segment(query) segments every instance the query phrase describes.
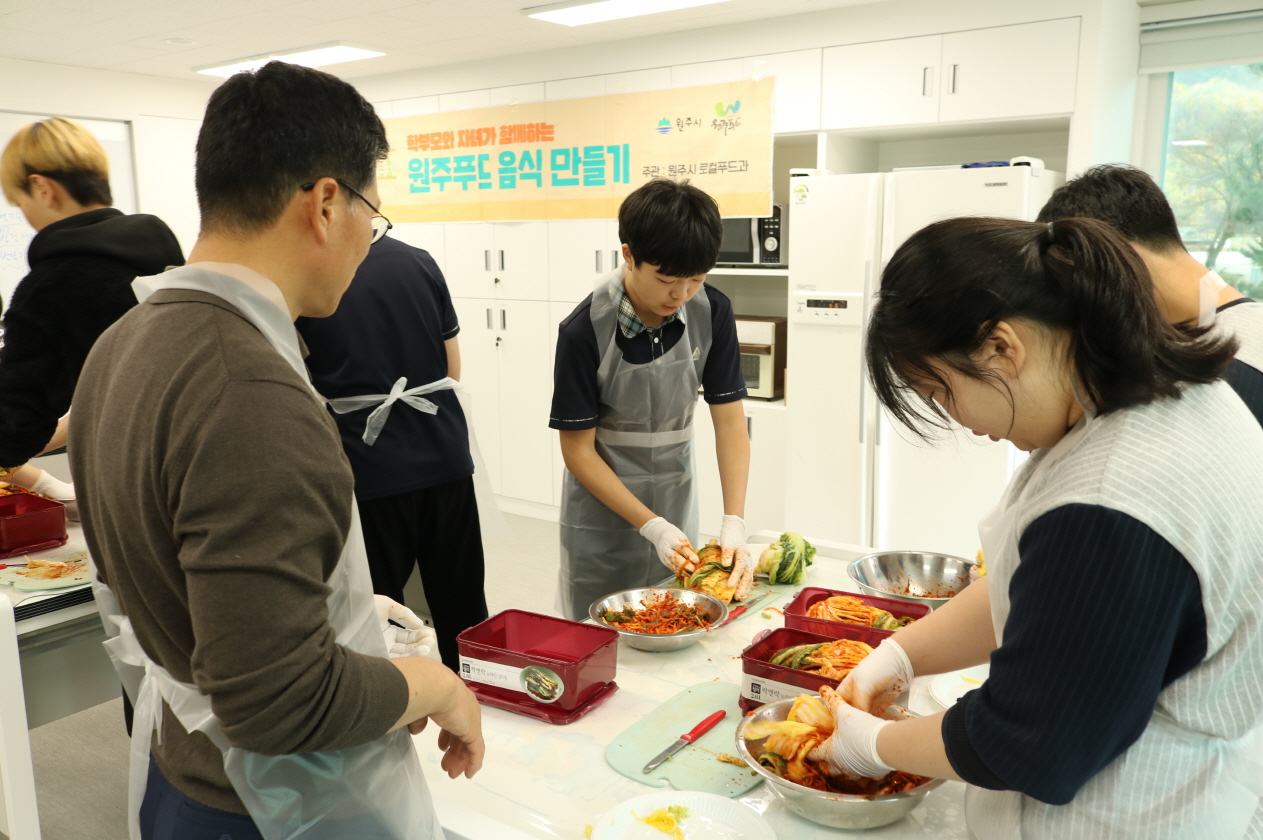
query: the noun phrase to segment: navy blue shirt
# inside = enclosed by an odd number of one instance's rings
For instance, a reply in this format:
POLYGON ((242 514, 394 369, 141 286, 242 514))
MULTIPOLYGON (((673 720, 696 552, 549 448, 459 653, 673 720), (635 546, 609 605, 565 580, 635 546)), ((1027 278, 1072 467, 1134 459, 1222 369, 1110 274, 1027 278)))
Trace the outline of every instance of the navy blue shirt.
MULTIPOLYGON (((601 336, 599 343, 591 318, 591 294, 560 324, 555 360, 553 397, 549 427, 561 430, 582 430, 596 427, 600 402, 598 379, 601 352, 609 336, 601 336)), ((708 284, 702 286, 710 302, 712 325, 712 343, 702 374, 703 396, 708 404, 720 404, 741 400, 747 396, 732 305, 727 296, 708 284)), ((646 364, 670 350, 684 335, 687 326, 677 318, 654 330, 645 329, 629 340, 616 325, 614 341, 628 364, 646 364)))
MULTIPOLYGON (((1229 365, 1224 375, 1225 379, 1252 412, 1261 425, 1263 425, 1263 372, 1241 361, 1234 359, 1229 365)), ((1252 298, 1242 297, 1218 307, 1217 312, 1221 312, 1236 305, 1256 302, 1252 298)))
MULTIPOLYGON (((398 377, 406 377, 408 389, 447 377, 446 340, 455 337, 460 330, 444 277, 429 253, 386 236, 372 246, 334 314, 323 319, 299 318, 295 324, 311 352, 306 360, 316 389, 327 399, 388 393, 398 377)), ((361 440, 372 407, 334 416, 355 476, 356 497, 369 500, 410 492, 458 480, 473 474, 466 421, 454 391, 442 390, 425 396, 440 408, 436 416, 423 413, 400 401, 394 403, 383 429, 372 447, 361 440)))
POLYGON ((1049 511, 1026 528, 1019 541, 1020 564, 1010 582, 1011 611, 1004 627, 1004 644, 992 653, 990 677, 982 687, 968 693, 945 714, 941 729, 949 762, 963 780, 984 788, 1017 791, 1047 804, 1067 804, 1087 781, 1132 745, 1146 729, 1161 690, 1197 666, 1207 653, 1206 619, 1197 572, 1171 544, 1143 523, 1119 511, 1097 505, 1071 504, 1049 511))

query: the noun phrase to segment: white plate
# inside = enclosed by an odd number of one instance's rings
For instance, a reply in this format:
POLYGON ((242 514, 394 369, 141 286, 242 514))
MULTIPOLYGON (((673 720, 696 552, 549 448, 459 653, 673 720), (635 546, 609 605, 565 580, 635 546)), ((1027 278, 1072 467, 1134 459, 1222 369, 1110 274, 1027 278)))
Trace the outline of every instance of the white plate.
POLYGON ((986 681, 989 675, 989 665, 985 664, 967 669, 938 675, 931 681, 929 690, 934 700, 944 707, 949 708, 968 692, 978 688, 986 681))
POLYGON ((776 834, 760 814, 751 808, 729 798, 709 793, 682 791, 666 791, 636 797, 621 803, 600 819, 594 827, 591 840, 668 840, 671 836, 651 827, 633 816, 646 817, 657 809, 678 805, 687 808, 689 816, 679 822, 679 827, 686 840, 776 840, 776 834))

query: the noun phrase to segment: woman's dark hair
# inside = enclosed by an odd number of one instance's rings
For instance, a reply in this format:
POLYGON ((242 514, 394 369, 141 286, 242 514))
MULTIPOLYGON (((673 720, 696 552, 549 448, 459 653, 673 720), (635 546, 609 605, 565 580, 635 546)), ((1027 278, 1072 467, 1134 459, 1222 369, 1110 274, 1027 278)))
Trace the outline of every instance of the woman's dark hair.
POLYGON ((302 185, 329 176, 362 193, 374 180, 376 163, 387 155, 389 146, 383 125, 372 107, 353 86, 327 73, 274 60, 255 71, 233 75, 212 93, 198 137, 195 182, 203 230, 228 230, 238 233, 257 233, 272 227, 302 185))
POLYGON ((879 295, 868 328, 866 347, 868 372, 879 400, 903 425, 925 438, 924 426, 948 428, 949 419, 938 402, 914 389, 913 384, 939 391, 950 401, 951 388, 931 362, 948 366, 971 378, 1004 385, 971 358, 999 322, 1017 320, 1069 334, 1067 352, 1079 391, 1099 415, 1164 397, 1179 397, 1183 383, 1208 383, 1218 378, 1237 350, 1235 339, 1209 335, 1207 329, 1170 325, 1160 314, 1146 267, 1134 250, 1108 225, 1094 220, 1073 218, 1046 224, 999 218, 956 218, 932 224, 913 235, 898 249, 883 273, 879 295))
POLYGON ((717 203, 710 195, 684 181, 678 182, 663 178, 651 180, 627 196, 621 205, 618 213, 620 241, 629 246, 635 264, 646 263, 659 266, 661 274, 674 277, 691 277, 709 272, 715 265, 723 235, 723 227, 717 203))
POLYGON ((1107 164, 1094 167, 1055 190, 1036 220, 1044 223, 1075 217, 1096 219, 1107 223, 1127 239, 1158 253, 1166 253, 1184 248, 1174 213, 1159 185, 1144 171, 1128 165, 1107 164))

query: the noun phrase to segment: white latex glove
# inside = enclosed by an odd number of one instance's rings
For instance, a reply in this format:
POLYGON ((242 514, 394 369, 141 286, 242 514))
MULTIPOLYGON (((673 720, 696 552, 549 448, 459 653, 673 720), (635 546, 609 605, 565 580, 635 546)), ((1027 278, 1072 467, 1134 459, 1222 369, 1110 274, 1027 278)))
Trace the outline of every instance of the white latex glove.
POLYGON ((378 620, 381 625, 389 657, 393 659, 411 656, 426 656, 437 642, 434 632, 410 609, 383 595, 374 595, 378 620), (393 621, 403 627, 392 626, 389 621, 393 621))
POLYGON ((906 653, 892 636, 884 640, 849 673, 840 684, 837 691, 841 699, 851 706, 879 716, 885 713, 897 696, 907 688, 914 676, 910 661, 906 653))
POLYGON ((719 542, 721 549, 721 562, 723 566, 733 568, 727 583, 728 587, 735 589, 734 599, 738 601, 744 600, 752 585, 754 573, 754 564, 746 544, 746 525, 741 517, 734 515, 724 515, 720 532, 719 542))
POLYGON ((849 777, 879 778, 889 773, 894 769, 883 762, 877 752, 876 743, 879 731, 891 723, 854 708, 843 701, 839 693, 824 685, 820 691, 821 699, 833 715, 836 726, 834 733, 827 739, 809 752, 808 758, 827 764, 834 775, 849 777))
POLYGON ((688 538, 681 530, 661 517, 655 517, 644 524, 638 531, 642 536, 655 546, 660 560, 678 576, 682 568, 690 572, 696 569, 700 561, 688 538))
POLYGON ((65 510, 66 518, 72 521, 79 521, 76 497, 73 484, 60 481, 46 471, 41 471, 40 477, 28 488, 35 492, 63 503, 65 510))

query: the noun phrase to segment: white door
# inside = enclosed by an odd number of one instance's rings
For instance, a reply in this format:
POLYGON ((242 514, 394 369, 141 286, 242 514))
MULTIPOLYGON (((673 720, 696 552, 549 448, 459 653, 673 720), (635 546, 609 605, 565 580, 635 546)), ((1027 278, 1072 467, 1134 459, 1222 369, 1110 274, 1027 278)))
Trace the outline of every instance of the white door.
POLYGON ((402 242, 427 251, 447 278, 447 272, 445 256, 446 252, 444 234, 445 225, 441 223, 399 223, 393 225, 389 235, 402 242))
POLYGON ((541 301, 499 301, 496 305, 500 385, 502 486, 499 492, 506 496, 548 505, 553 503, 553 437, 557 434, 547 427, 552 391, 549 303, 541 301))
POLYGON ((608 241, 609 222, 605 220, 548 221, 549 285, 549 300, 578 303, 591 293, 598 279, 610 271, 613 253, 608 241))
POLYGON ((549 265, 548 222, 501 222, 494 225, 494 245, 492 270, 497 297, 501 299, 547 301, 549 296, 549 265))
POLYGON ((822 130, 932 123, 939 119, 938 78, 943 36, 935 35, 826 48, 823 53, 821 116, 822 130))
POLYGON ((467 390, 472 403, 473 423, 479 446, 494 492, 501 493, 500 377, 498 372, 497 331, 493 328, 498 314, 493 300, 453 297, 453 304, 460 325, 459 344, 461 355, 461 381, 467 390))
POLYGON ((980 120, 1071 113, 1074 109, 1078 58, 1079 18, 1068 18, 1042 22, 953 33, 943 36, 942 91, 939 119, 943 121, 980 120))
POLYGON ((867 419, 873 403, 866 398, 862 354, 865 289, 876 283, 883 175, 808 176, 795 186, 790 215, 791 239, 795 242, 789 301, 789 337, 786 379, 785 527, 827 539, 864 545, 869 517, 868 451, 873 436, 867 419), (808 305, 829 295, 847 300, 848 308, 817 318, 808 305))
POLYGON ((496 265, 495 256, 494 229, 490 223, 476 222, 463 222, 444 224, 445 258, 444 272, 452 295, 456 297, 493 299, 496 295, 495 275, 492 268, 496 265))

